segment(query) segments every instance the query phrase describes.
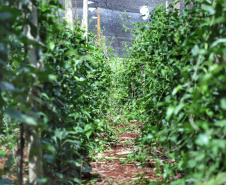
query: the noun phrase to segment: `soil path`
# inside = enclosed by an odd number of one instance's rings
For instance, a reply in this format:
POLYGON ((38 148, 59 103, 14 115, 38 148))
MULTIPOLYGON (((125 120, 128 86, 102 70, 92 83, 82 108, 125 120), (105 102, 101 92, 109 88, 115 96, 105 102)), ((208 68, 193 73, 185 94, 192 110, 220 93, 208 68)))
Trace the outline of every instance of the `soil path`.
POLYGON ((131 123, 127 125, 115 126, 114 128, 117 135, 117 141, 113 142, 106 146, 107 148, 103 154, 99 154, 95 155, 96 161, 92 161, 91 164, 92 170, 91 175, 97 175, 98 173, 98 178, 94 179, 95 182, 88 183, 98 185, 113 184, 127 184, 131 185, 136 184, 147 184, 148 181, 161 181, 161 178, 156 176, 153 170, 155 166, 151 161, 146 167, 141 167, 139 162, 135 161, 131 162, 131 160, 129 160, 134 153, 139 151, 141 148, 137 147, 134 141, 139 135, 140 131, 139 127, 142 125, 135 123, 131 124, 131 123))

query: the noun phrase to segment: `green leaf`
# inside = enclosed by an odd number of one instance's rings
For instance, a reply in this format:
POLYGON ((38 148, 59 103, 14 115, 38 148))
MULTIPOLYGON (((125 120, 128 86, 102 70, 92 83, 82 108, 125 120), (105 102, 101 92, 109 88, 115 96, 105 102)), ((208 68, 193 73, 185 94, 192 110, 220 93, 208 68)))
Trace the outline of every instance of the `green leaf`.
POLYGON ((61 173, 55 172, 55 174, 58 178, 63 179, 64 177, 65 176, 61 173))
POLYGON ((216 12, 215 9, 213 8, 214 7, 209 5, 203 4, 203 9, 210 13, 210 15, 216 14, 214 13, 216 12))
POLYGON ((81 82, 85 81, 85 78, 81 77, 80 78, 76 76, 73 77, 78 81, 81 82))
POLYGON ((48 101, 49 99, 49 98, 47 94, 46 93, 42 93, 42 96, 46 98, 48 101))
POLYGON ((10 108, 7 108, 5 112, 12 118, 19 121, 27 124, 33 126, 37 126, 38 124, 36 119, 34 118, 21 113, 21 112, 18 111, 10 108))
POLYGON ((79 184, 82 184, 82 180, 81 180, 77 178, 73 178, 73 181, 79 184))
POLYGON ((57 79, 57 75, 55 75, 49 74, 48 77, 49 80, 52 81, 56 81, 57 79))
POLYGON ((226 110, 226 98, 222 98, 220 101, 220 105, 223 110, 226 110))
POLYGON ((208 145, 209 141, 209 137, 205 134, 199 134, 198 137, 195 142, 196 142, 196 144, 203 146, 204 145, 208 145))
POLYGON ((76 55, 79 53, 75 50, 69 50, 65 53, 65 57, 67 56, 71 56, 76 55))
POLYGON ((226 45, 226 38, 223 38, 219 39, 216 41, 212 43, 211 48, 216 46, 221 43, 225 43, 226 45))
POLYGON ((16 91, 16 89, 14 85, 8 82, 0 82, 0 89, 3 91, 16 91))
POLYGON ((56 129, 54 133, 55 134, 55 138, 56 137, 61 141, 66 138, 67 138, 68 133, 65 129, 61 130, 60 129, 56 129))
POLYGON ((221 127, 226 127, 226 119, 222 120, 220 120, 215 122, 215 125, 221 127))
POLYGON ((168 120, 172 117, 171 116, 173 113, 175 109, 176 108, 172 105, 167 108, 166 116, 166 120, 168 120))
POLYGON ((86 135, 89 140, 90 135, 94 132, 91 130, 87 132, 86 131, 86 135))
POLYGON ((65 145, 63 144, 67 143, 76 144, 74 145, 76 148, 80 148, 81 142, 76 140, 74 140, 68 139, 64 141, 62 145, 65 145))
POLYGON ((209 181, 202 183, 204 182, 199 182, 196 184, 194 185, 222 185, 226 183, 226 173, 223 173, 221 172, 219 173, 215 176, 214 176, 208 180, 209 181))
POLYGON ((174 95, 179 91, 183 89, 184 88, 180 85, 179 85, 173 89, 172 95, 174 95))
POLYGON ((55 47, 55 43, 53 41, 49 43, 49 47, 51 51, 53 51, 55 47))
POLYGON ((0 156, 1 158, 5 156, 6 156, 7 153, 3 150, 1 148, 0 152, 0 156))

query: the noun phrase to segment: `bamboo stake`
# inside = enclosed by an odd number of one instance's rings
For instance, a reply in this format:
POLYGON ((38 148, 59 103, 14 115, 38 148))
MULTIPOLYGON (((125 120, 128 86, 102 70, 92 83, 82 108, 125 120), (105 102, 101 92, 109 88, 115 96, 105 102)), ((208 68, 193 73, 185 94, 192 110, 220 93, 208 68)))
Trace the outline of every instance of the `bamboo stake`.
POLYGON ((97 30, 98 42, 99 47, 100 45, 100 41, 101 37, 100 32, 100 7, 97 8, 98 13, 97 24, 97 30))

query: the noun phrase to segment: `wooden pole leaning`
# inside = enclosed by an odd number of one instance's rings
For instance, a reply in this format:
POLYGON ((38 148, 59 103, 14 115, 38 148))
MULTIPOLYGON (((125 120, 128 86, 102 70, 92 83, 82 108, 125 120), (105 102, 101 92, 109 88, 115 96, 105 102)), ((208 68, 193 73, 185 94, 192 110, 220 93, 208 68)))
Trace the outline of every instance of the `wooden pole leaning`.
POLYGON ((99 47, 100 45, 101 36, 100 33, 100 18, 101 20, 100 13, 100 7, 98 7, 97 10, 98 14, 97 23, 97 31, 98 43, 99 47))

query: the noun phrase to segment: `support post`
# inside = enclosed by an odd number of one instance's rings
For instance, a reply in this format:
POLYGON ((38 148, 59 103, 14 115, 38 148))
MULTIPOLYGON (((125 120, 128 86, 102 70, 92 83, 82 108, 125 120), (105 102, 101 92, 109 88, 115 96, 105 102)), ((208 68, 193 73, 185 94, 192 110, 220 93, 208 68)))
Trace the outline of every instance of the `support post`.
POLYGON ((100 41, 101 37, 100 32, 100 18, 101 20, 100 15, 100 7, 98 7, 97 10, 98 14, 97 23, 97 29, 98 43, 99 47, 100 45, 100 41))

